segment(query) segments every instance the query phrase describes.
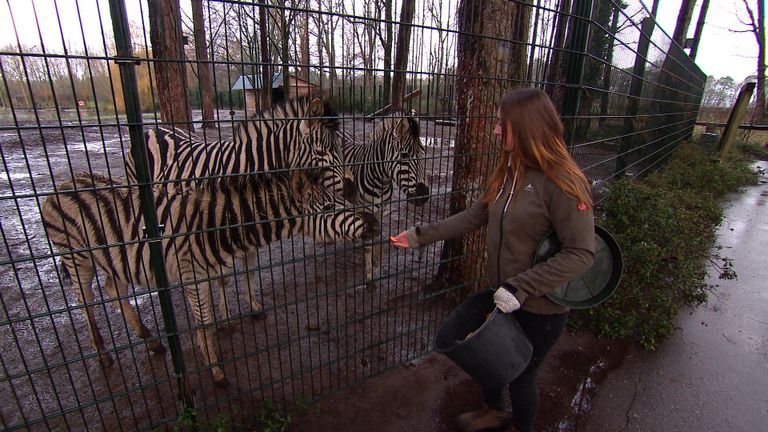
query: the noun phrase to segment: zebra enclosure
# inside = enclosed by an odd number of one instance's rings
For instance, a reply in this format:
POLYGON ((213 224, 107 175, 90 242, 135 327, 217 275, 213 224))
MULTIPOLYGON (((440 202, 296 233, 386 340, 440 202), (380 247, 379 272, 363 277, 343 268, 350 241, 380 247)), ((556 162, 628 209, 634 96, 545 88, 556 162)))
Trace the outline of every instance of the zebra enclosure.
POLYGON ((468 207, 482 192, 486 176, 497 162, 496 105, 505 91, 532 86, 546 91, 561 114, 570 151, 591 181, 597 209, 617 177, 641 177, 658 169, 679 144, 692 135, 706 76, 654 19, 641 1, 587 0, 7 0, 0 7, 0 227, 0 425, 5 430, 166 430, 193 416, 204 425, 225 418, 232 429, 253 430, 261 413, 291 412, 428 353, 439 324, 463 297, 484 287, 483 233, 414 250, 392 249, 387 238, 416 225, 436 221, 468 207))

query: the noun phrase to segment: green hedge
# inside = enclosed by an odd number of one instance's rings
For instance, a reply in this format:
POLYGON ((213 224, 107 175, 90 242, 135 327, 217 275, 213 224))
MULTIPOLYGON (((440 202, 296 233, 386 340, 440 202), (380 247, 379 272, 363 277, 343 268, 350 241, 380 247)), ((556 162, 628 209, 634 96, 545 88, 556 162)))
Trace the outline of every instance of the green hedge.
POLYGON ((623 251, 625 270, 621 284, 614 296, 597 307, 572 313, 572 328, 638 344, 647 349, 654 349, 672 332, 674 319, 682 305, 697 305, 706 301, 709 288, 706 281, 707 264, 714 264, 721 272, 721 278, 735 278, 730 260, 721 257, 713 247, 716 229, 723 217, 721 202, 724 195, 747 185, 756 183, 758 174, 750 168, 751 159, 745 157, 743 152, 733 152, 723 164, 719 162, 713 149, 697 144, 684 144, 675 153, 667 165, 659 172, 642 181, 623 179, 611 184, 609 197, 601 207, 603 217, 598 222, 615 236, 623 251))

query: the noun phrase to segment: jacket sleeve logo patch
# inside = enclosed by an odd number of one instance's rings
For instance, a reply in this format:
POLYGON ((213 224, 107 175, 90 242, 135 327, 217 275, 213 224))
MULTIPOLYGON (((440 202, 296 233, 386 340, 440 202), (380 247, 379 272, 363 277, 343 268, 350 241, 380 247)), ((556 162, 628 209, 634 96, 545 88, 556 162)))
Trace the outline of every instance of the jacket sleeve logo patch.
POLYGON ((581 212, 585 211, 589 208, 588 207, 587 203, 583 202, 579 202, 577 205, 577 210, 581 212))

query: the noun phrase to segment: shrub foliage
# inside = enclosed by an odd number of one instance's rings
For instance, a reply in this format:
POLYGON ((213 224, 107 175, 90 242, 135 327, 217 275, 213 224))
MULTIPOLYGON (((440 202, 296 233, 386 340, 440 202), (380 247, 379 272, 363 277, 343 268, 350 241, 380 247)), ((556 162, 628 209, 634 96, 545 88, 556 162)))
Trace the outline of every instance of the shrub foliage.
POLYGON ((571 323, 576 329, 589 331, 601 336, 619 339, 638 344, 647 349, 654 349, 672 332, 674 319, 682 305, 697 305, 706 301, 709 287, 706 282, 707 264, 711 264, 720 270, 720 278, 735 278, 730 260, 721 257, 714 245, 716 229, 723 217, 721 202, 724 195, 747 185, 756 183, 758 176, 750 167, 750 161, 740 153, 729 155, 730 159, 721 163, 712 150, 697 144, 683 144, 662 170, 641 181, 622 179, 611 184, 609 197, 601 208, 602 220, 597 221, 614 235, 622 248, 625 266, 624 275, 617 291, 608 301, 594 308, 575 312, 571 323))

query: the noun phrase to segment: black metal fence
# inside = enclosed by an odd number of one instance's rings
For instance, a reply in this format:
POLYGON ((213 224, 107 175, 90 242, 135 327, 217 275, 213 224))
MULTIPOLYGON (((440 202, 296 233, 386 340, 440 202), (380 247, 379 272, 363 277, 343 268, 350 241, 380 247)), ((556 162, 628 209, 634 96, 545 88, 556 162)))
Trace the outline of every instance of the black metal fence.
MULTIPOLYGON (((639 1, 588 0, 464 1, 461 17, 459 1, 417 0, 406 66, 405 93, 421 92, 403 105, 418 112, 431 200, 418 208, 396 193, 380 219, 382 238, 372 242, 384 246, 373 288, 365 287, 361 242, 325 244, 298 237, 260 249, 256 267, 235 266, 226 301, 236 312, 234 333, 217 335, 215 345, 230 385, 215 387, 210 368, 194 345, 196 325, 179 283, 134 288, 123 298, 171 351, 163 357, 152 354, 124 320, 117 303, 104 292, 107 274, 99 273, 91 306, 115 365, 102 367, 91 344, 88 325, 72 284, 58 270, 61 254, 48 240, 40 216, 42 202, 78 172, 96 173, 116 179, 124 177, 126 154, 144 145, 140 132, 164 123, 155 71, 162 61, 183 65, 192 124, 201 141, 227 139, 264 96, 262 74, 272 78, 272 101, 306 92, 326 98, 341 115, 344 132, 361 140, 378 124, 363 119, 389 103, 402 1, 362 0, 355 2, 320 0, 245 1, 226 0, 181 2, 180 18, 184 59, 153 60, 148 5, 144 2, 81 0, 8 1, 0 7, 4 30, 0 50, 0 231, 3 243, 0 255, 0 422, 5 430, 153 429, 171 427, 187 406, 205 423, 222 416, 234 425, 253 426, 257 415, 277 408, 291 409, 398 366, 429 351, 436 329, 451 307, 450 293, 480 284, 480 276, 468 275, 436 290, 425 290, 441 262, 442 245, 433 245, 419 252, 388 249, 386 235, 449 215, 455 161, 472 158, 489 168, 494 161, 495 100, 507 89, 528 85, 545 89, 561 111, 572 152, 590 179, 598 202, 608 194, 607 183, 620 176, 642 176, 657 169, 676 146, 692 134, 706 76, 652 19, 639 1), (457 46, 468 39, 516 53, 516 61, 472 76, 465 75, 457 46), (484 121, 485 152, 459 154, 458 131, 470 120, 484 121), (489 100, 485 114, 469 113, 457 101, 468 84, 489 100), (249 319, 245 288, 250 279, 268 317, 263 322, 249 319), (517 32, 499 35, 459 31, 461 21, 483 20, 484 28, 512 28, 517 32), (201 5, 205 56, 195 47, 194 5, 201 5), (207 89, 212 89, 213 113, 200 109, 207 89), (210 68, 210 85, 202 85, 201 68, 210 68)), ((171 236, 146 219, 147 241, 171 236)), ((484 180, 480 178, 463 194, 478 196, 484 180)), ((467 250, 465 256, 480 255, 482 251, 467 250)), ((216 304, 226 300, 213 293, 216 304)))

